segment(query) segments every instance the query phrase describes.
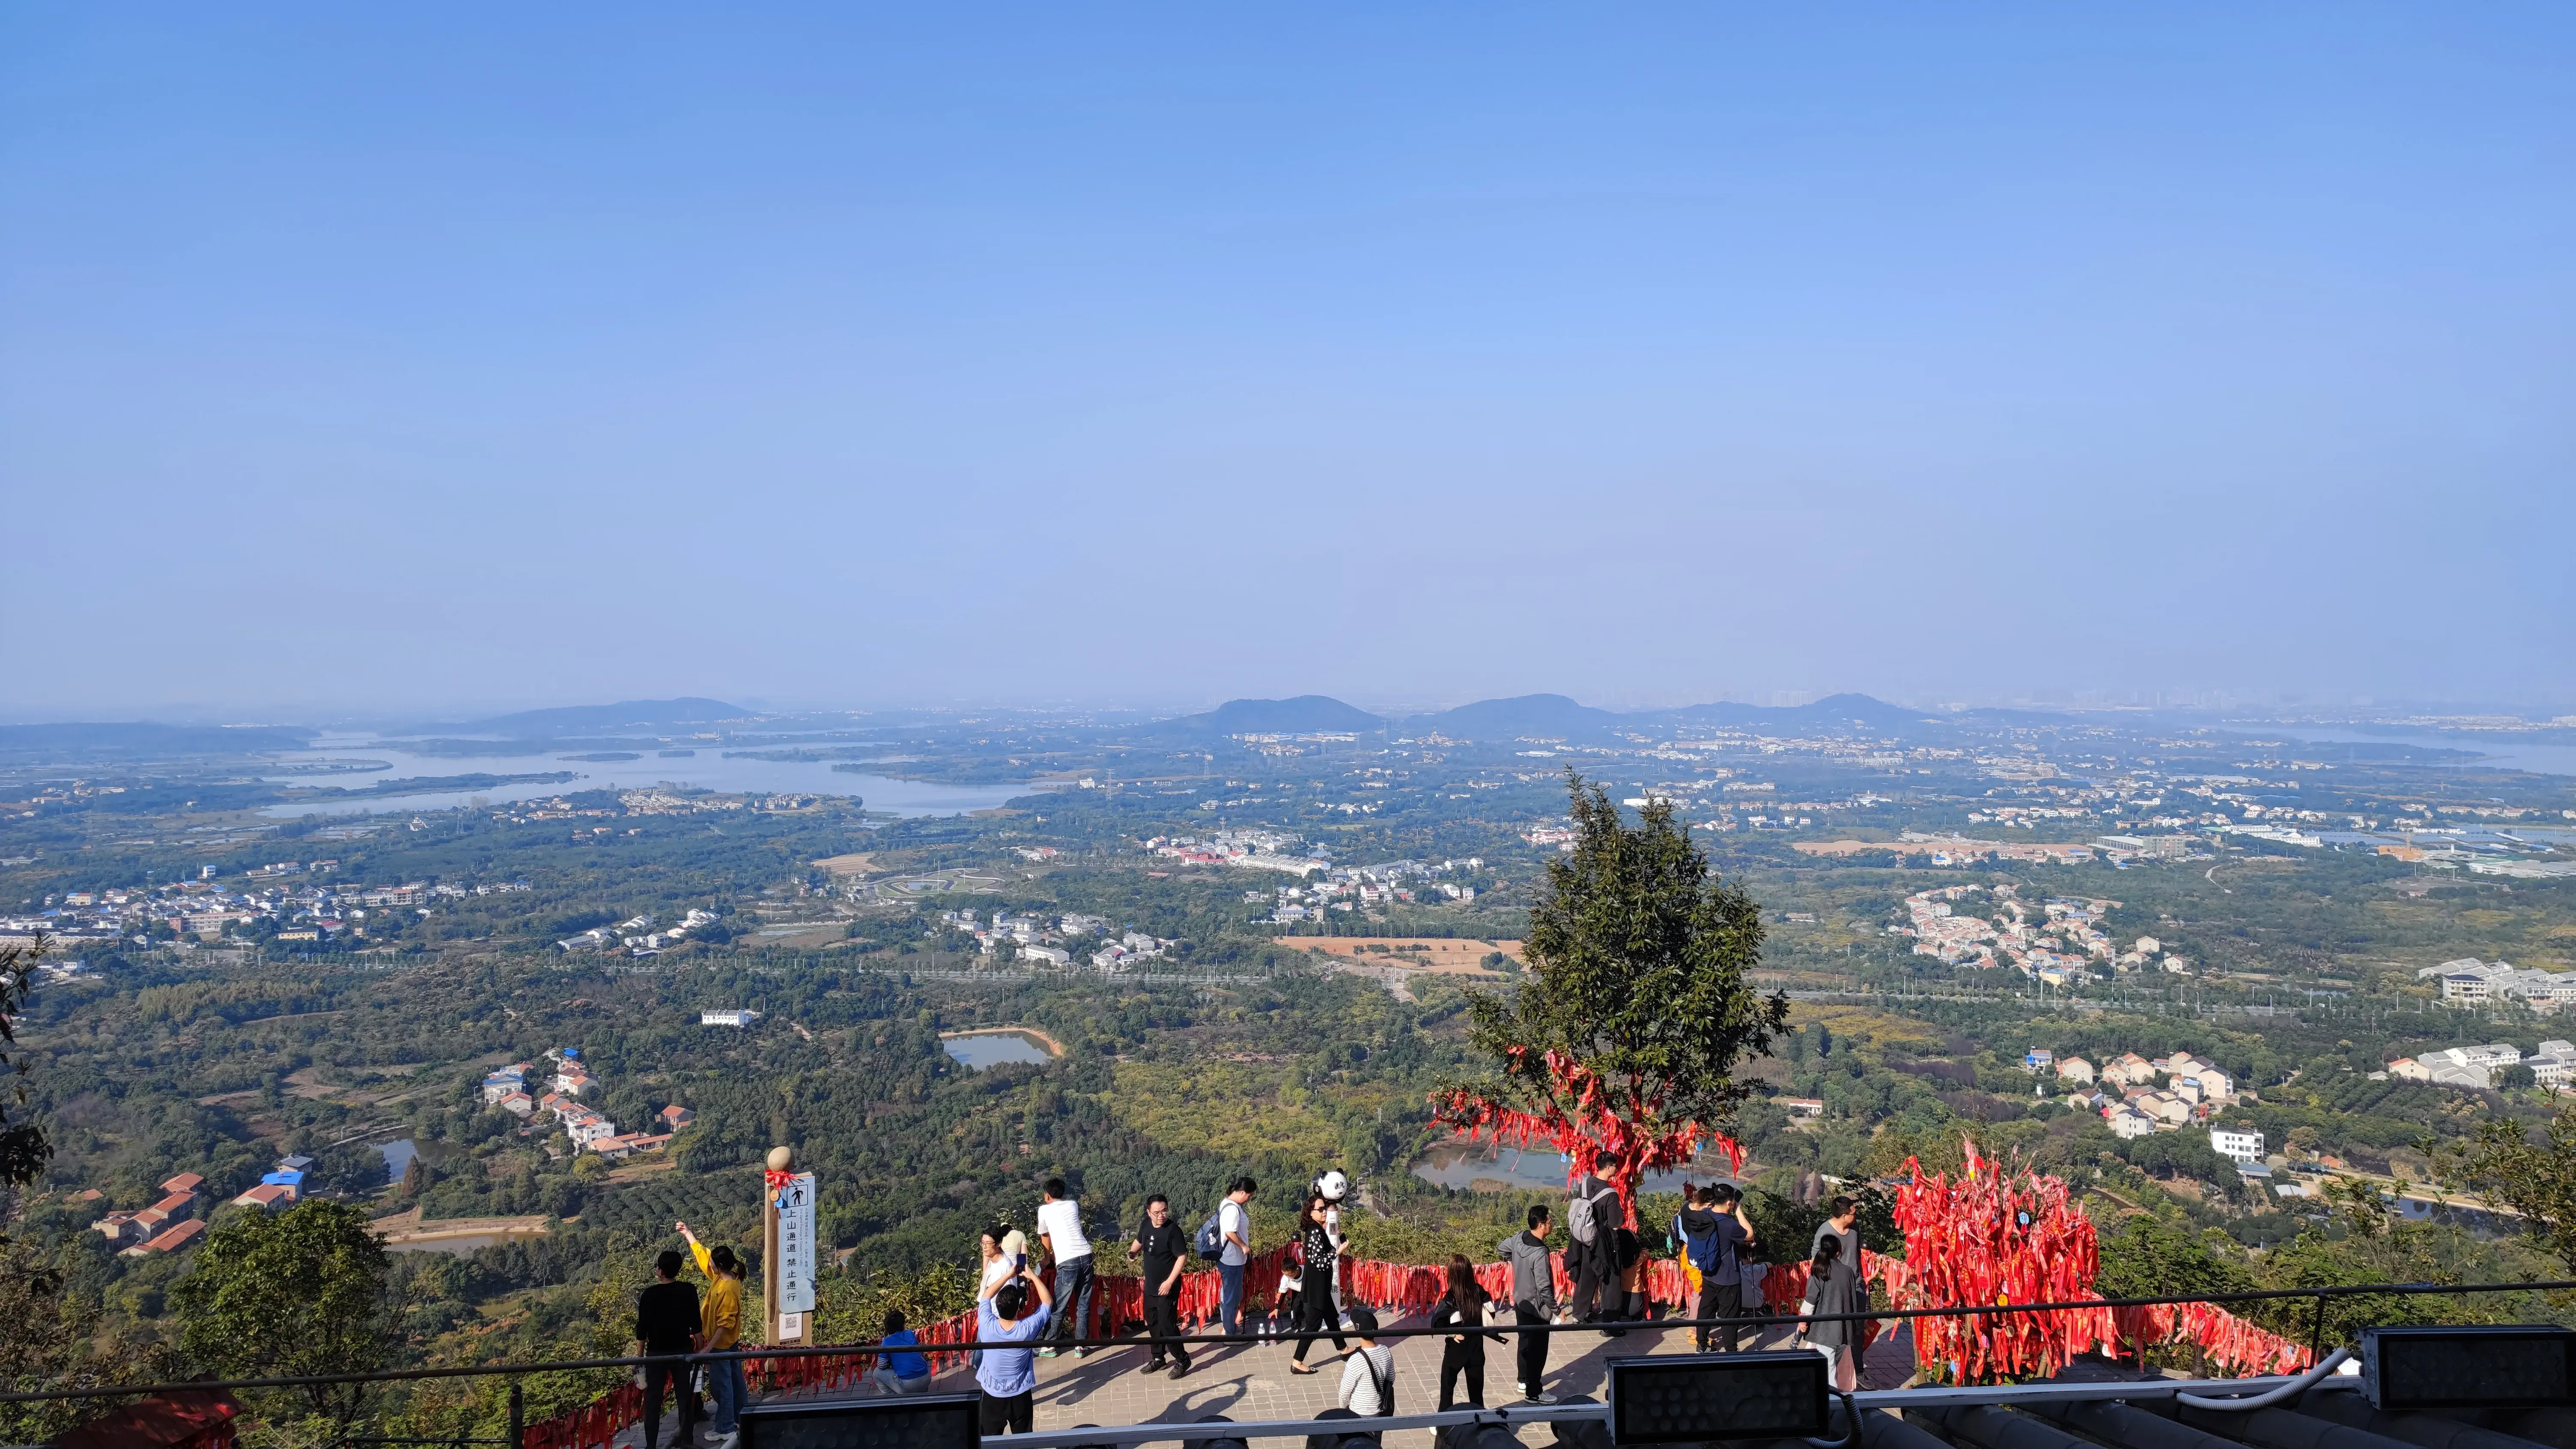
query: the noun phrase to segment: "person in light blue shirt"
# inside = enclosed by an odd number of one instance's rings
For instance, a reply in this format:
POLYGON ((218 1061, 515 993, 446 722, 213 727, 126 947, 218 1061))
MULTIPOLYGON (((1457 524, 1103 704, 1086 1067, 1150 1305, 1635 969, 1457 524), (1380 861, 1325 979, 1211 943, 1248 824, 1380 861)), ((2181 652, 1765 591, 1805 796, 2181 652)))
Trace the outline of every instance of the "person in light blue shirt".
POLYGON ((978 1306, 978 1344, 983 1347, 976 1375, 981 1394, 980 1431, 984 1436, 1031 1432, 1033 1418, 1034 1352, 1031 1348, 996 1348, 994 1344, 1030 1344, 1043 1333, 1051 1317, 1052 1296, 1045 1281, 1025 1265, 1018 1274, 997 1280, 983 1289, 978 1306))

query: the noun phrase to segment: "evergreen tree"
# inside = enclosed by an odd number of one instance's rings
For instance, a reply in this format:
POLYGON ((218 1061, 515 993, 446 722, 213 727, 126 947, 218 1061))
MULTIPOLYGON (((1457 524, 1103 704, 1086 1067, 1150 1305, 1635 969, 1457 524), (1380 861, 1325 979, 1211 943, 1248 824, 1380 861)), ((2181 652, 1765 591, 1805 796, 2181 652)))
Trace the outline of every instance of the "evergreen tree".
POLYGON ((1624 1195, 1642 1173, 1672 1164, 1700 1134, 1722 1130, 1751 1090, 1734 1077, 1738 1060, 1767 1053, 1784 1032, 1789 1003, 1783 994, 1762 995, 1750 984, 1765 938, 1758 908, 1747 893, 1717 877, 1667 802, 1650 803, 1630 828, 1601 788, 1568 771, 1575 849, 1548 863, 1545 897, 1533 908, 1526 940, 1528 972, 1515 991, 1477 993, 1470 1000, 1470 1041, 1495 1067, 1493 1076, 1444 1091, 1439 1099, 1443 1121, 1550 1138, 1565 1150, 1611 1152, 1624 1195))

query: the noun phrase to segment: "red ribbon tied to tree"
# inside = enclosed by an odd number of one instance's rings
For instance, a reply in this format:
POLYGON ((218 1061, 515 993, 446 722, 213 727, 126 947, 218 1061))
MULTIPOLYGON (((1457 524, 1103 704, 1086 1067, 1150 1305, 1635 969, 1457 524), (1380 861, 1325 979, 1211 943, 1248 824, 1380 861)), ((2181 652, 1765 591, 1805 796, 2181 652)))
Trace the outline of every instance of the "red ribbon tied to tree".
POLYGON ((1671 1123, 1663 1116, 1664 1097, 1632 1083, 1620 1089, 1571 1056, 1549 1049, 1533 1071, 1527 1046, 1509 1048, 1506 1076, 1532 1084, 1535 1111, 1513 1107, 1461 1087, 1431 1094, 1435 1120, 1468 1140, 1522 1148, 1541 1140, 1569 1158, 1568 1184, 1593 1167, 1593 1158, 1606 1151, 1615 1161, 1601 1176, 1618 1190, 1626 1223, 1635 1226, 1635 1199, 1639 1186, 1650 1173, 1688 1167, 1702 1141, 1711 1142, 1728 1157, 1731 1173, 1741 1173, 1744 1152, 1736 1141, 1693 1120, 1671 1123))

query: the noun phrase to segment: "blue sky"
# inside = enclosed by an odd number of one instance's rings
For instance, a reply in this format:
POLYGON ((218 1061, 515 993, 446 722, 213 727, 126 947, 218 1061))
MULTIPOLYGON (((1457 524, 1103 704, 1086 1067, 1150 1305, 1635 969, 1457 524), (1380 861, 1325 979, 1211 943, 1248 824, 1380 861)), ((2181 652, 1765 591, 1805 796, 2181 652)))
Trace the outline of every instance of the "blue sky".
POLYGON ((1847 688, 1924 701, 2001 699, 2043 688, 2278 691, 2575 703, 2576 13, 2563 6, 1203 7, 18 6, 0 10, 0 474, 16 546, 0 580, 0 713, 544 703, 686 692, 848 705, 1057 699, 1172 704, 1309 691, 1424 705, 1542 689, 1627 704, 1847 688))

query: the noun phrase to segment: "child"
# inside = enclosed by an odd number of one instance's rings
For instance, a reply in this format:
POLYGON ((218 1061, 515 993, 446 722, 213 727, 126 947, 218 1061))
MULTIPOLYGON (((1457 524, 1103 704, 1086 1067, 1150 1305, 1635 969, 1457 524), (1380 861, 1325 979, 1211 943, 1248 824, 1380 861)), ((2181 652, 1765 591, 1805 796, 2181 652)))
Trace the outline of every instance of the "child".
POLYGON ((1430 1327, 1464 1329, 1443 1338, 1439 1410, 1449 1411, 1462 1378, 1467 1404, 1484 1408, 1484 1345, 1487 1338, 1500 1343, 1505 1336, 1486 1327, 1485 1310, 1488 1296, 1477 1281, 1472 1265, 1464 1255, 1453 1254, 1447 1272, 1448 1290, 1430 1317, 1430 1327))
POLYGON ((1272 1314, 1263 1327, 1262 1336, 1267 1339, 1280 1340, 1292 1335, 1298 1320, 1301 1278, 1293 1264, 1283 1264, 1283 1271, 1275 1293, 1272 1314))

